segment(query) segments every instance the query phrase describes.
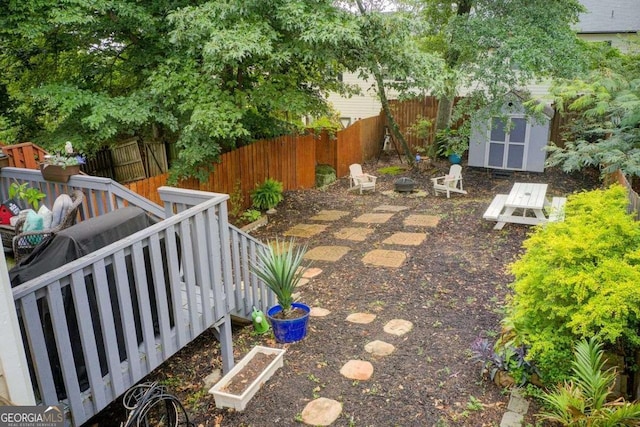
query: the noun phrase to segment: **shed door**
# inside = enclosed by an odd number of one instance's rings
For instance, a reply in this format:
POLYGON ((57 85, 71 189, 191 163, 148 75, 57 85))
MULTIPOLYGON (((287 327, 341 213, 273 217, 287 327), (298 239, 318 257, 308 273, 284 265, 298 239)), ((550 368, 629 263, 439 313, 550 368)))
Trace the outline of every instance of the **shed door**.
POLYGON ((508 131, 505 131, 506 127, 504 121, 500 118, 496 117, 492 118, 490 133, 490 140, 487 148, 488 152, 486 157, 487 167, 505 169, 524 170, 526 165, 526 154, 530 131, 530 127, 525 117, 509 117, 510 125, 508 131))

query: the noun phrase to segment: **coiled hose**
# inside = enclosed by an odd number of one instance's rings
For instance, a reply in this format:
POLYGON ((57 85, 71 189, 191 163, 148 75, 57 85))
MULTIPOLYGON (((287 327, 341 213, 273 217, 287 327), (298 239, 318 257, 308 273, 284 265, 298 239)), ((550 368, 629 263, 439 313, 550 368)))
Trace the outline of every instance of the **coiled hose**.
POLYGON ((189 421, 188 416, 185 409, 179 400, 173 395, 166 392, 166 387, 159 385, 156 381, 151 383, 143 383, 130 388, 125 394, 123 398, 123 405, 129 412, 127 420, 121 427, 146 427, 151 426, 176 427, 181 426, 194 427, 193 423, 189 421))

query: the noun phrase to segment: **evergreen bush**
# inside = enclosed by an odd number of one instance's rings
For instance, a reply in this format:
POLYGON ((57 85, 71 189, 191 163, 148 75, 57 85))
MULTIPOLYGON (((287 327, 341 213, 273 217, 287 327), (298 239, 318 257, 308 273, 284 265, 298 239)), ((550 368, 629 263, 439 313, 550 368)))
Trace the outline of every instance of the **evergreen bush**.
POLYGON ((569 196, 565 210, 565 221, 539 226, 523 244, 526 251, 522 257, 510 266, 516 280, 511 285, 514 293, 508 305, 508 322, 512 323, 520 340, 530 346, 529 356, 534 360, 546 382, 565 379, 571 373, 572 343, 581 339, 596 336, 607 344, 629 349, 640 347, 638 332, 640 323, 640 226, 626 210, 628 201, 625 189, 617 184, 606 190, 597 190, 569 196))

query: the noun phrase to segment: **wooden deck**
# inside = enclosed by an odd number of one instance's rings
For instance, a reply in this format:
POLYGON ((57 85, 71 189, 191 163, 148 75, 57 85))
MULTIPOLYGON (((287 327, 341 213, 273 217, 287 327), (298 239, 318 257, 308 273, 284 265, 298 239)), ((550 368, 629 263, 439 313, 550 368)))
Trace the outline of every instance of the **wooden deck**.
MULTIPOLYGON (((273 296, 248 268, 265 245, 227 223, 227 195, 165 187, 159 189, 165 207, 152 203, 107 178, 75 175, 66 185, 43 181, 39 171, 4 167, 0 172, 0 197, 6 197, 9 181, 29 182, 47 194, 47 201, 53 201, 57 195, 77 188, 84 192, 86 200, 80 210, 79 219, 84 220, 130 204, 140 207, 161 221, 145 229, 10 290, 22 330, 22 341, 17 343, 24 359, 10 355, 0 348, 4 370, 21 369, 25 378, 33 377, 32 400, 43 405, 65 405, 71 425, 81 425, 208 328, 214 327, 221 341, 223 370, 229 371, 234 364, 231 336, 231 315, 249 318, 253 306, 266 310, 274 301, 273 296), (20 360, 25 360, 31 373, 24 374, 25 366, 20 366, 20 360)), ((7 381, 10 395, 14 397, 12 381, 7 381)), ((7 277, 2 277, 2 286, 8 286, 7 277)))

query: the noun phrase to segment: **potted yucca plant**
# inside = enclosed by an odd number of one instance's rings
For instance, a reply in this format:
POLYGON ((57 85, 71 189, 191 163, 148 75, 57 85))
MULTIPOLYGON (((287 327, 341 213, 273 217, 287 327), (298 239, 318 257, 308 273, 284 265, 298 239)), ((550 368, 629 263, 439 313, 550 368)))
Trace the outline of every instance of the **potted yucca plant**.
POLYGON ((267 316, 272 326, 276 340, 283 343, 299 341, 306 336, 310 309, 307 305, 293 301, 293 295, 306 267, 302 265, 307 246, 297 246, 294 238, 287 241, 277 239, 268 243, 263 251, 258 252, 258 262, 252 265, 252 270, 275 294, 278 304, 268 309, 267 316))

